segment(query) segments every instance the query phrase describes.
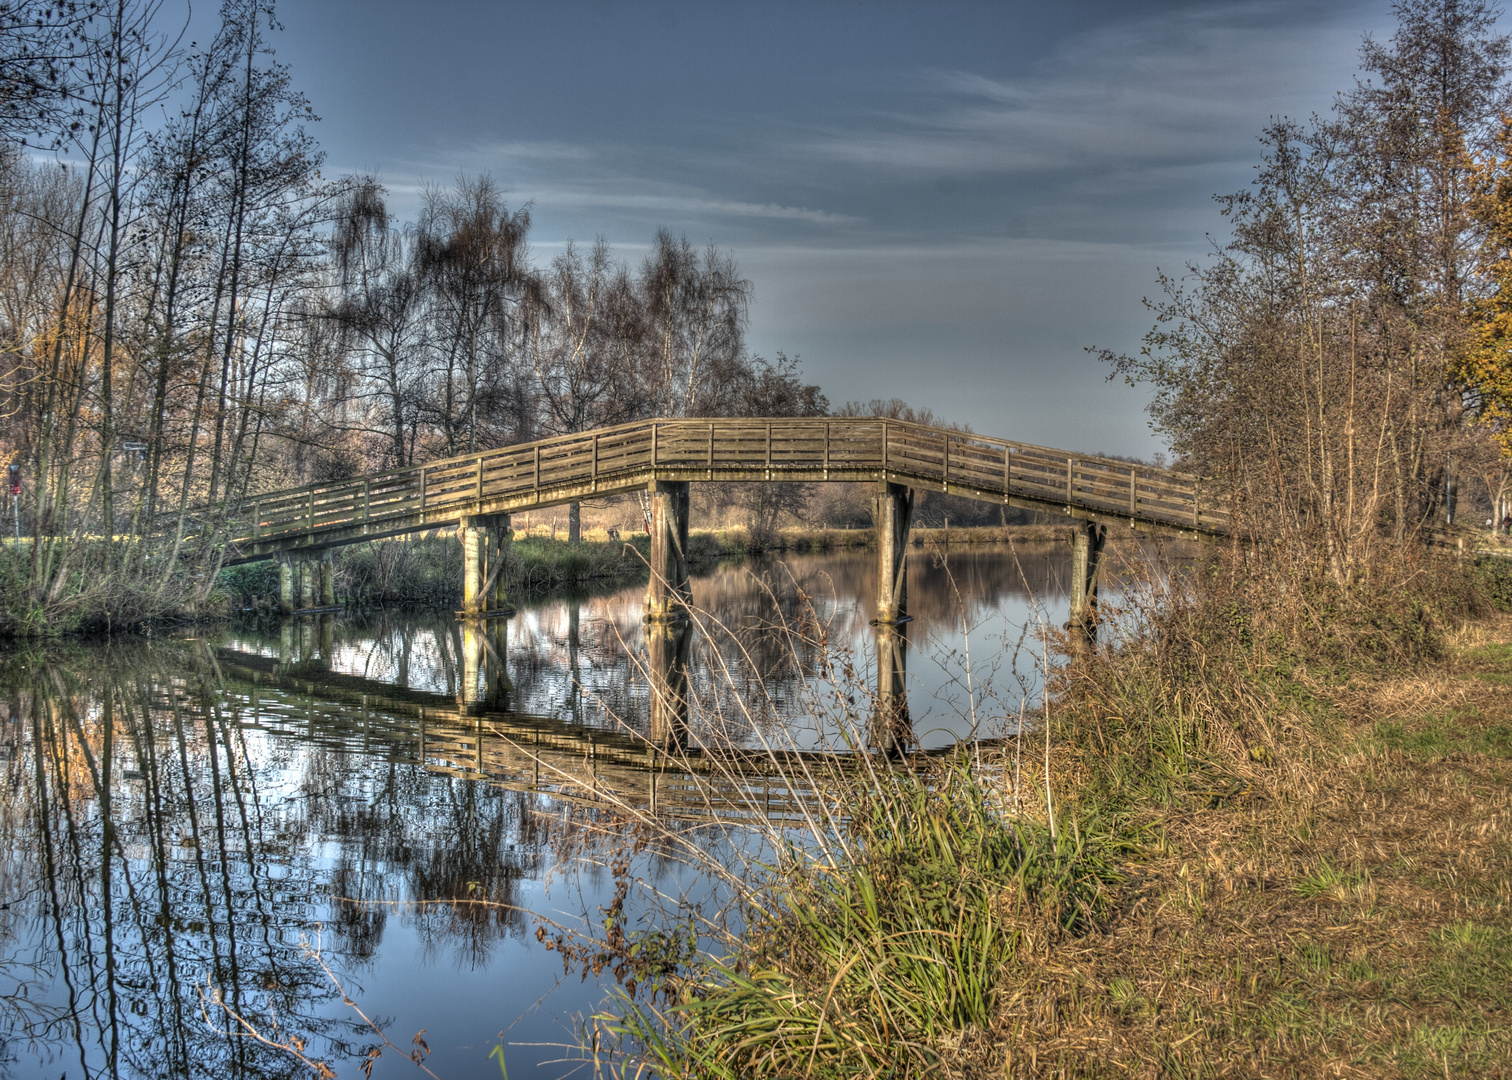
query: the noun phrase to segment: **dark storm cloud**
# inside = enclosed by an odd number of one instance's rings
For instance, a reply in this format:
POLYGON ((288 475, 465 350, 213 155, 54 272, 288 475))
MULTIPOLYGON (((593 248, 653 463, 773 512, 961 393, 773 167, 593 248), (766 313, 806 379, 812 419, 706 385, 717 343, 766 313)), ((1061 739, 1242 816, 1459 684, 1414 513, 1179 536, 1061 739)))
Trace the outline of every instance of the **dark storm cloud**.
POLYGON ((1076 448, 1148 453, 1159 447, 1145 431, 1139 394, 1105 383, 1083 345, 1135 348, 1149 321, 1140 304, 1156 273, 1202 256, 1220 223, 1209 197, 1248 183, 1260 129, 1271 115, 1322 113, 1351 82, 1362 34, 1390 35, 1387 4, 1303 4, 891 6, 368 4, 284 0, 285 56, 325 119, 319 134, 338 170, 378 169, 402 212, 412 210, 425 183, 445 183, 459 172, 492 172, 517 202, 532 201, 541 256, 567 240, 605 235, 632 260, 659 224, 732 249, 757 288, 750 339, 757 350, 797 352, 834 399, 899 396, 993 433, 1076 448))

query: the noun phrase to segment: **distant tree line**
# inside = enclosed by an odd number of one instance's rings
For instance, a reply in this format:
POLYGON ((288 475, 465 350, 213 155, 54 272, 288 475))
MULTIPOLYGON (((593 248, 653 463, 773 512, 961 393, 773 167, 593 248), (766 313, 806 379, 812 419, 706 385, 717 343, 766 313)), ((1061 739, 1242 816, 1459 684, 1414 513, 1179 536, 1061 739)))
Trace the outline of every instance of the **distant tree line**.
POLYGON ((214 582, 226 533, 209 505, 254 493, 656 415, 824 414, 829 404, 785 356, 768 362, 747 352, 745 335, 752 290, 728 253, 660 231, 638 267, 618 259, 605 242, 568 249, 544 265, 531 254, 529 207, 509 207, 488 176, 427 189, 414 222, 397 222, 375 177, 324 178, 310 108, 270 45, 278 26, 269 0, 224 0, 212 38, 184 47, 154 0, 68 3, 0 3, 0 453, 19 469, 21 495, 7 525, 24 535, 0 586, 10 618, 58 623, 89 616, 115 622, 149 617, 203 600, 214 582))

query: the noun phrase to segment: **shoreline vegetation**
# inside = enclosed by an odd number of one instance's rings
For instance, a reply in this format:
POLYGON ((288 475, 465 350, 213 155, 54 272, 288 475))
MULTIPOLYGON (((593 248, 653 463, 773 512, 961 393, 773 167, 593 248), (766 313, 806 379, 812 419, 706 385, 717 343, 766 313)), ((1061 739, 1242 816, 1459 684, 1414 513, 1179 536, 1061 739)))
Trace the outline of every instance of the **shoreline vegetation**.
MULTIPOLYGON (((19 564, 14 541, 0 543, 0 640, 139 630, 189 624, 209 624, 249 611, 272 614, 277 611, 278 566, 271 560, 220 568, 212 587, 187 590, 171 587, 165 600, 138 604, 140 584, 89 571, 97 564, 88 548, 108 546, 101 540, 79 540, 76 565, 61 582, 59 596, 50 603, 38 598, 25 586, 30 560, 30 538, 22 536, 19 564), (152 610, 127 619, 120 612, 152 610)), ((455 607, 461 590, 461 550, 450 529, 335 548, 336 594, 340 605, 409 604, 455 607)), ((506 569, 509 591, 525 596, 555 591, 628 584, 645 577, 649 540, 643 531, 622 530, 622 540, 611 541, 605 527, 583 528, 579 544, 568 543, 565 530, 534 523, 515 528, 506 569)), ((795 525, 758 532, 738 526, 690 531, 689 561, 694 568, 752 556, 868 549, 876 546, 873 528, 841 528, 795 525)), ((980 545, 1067 543, 1070 526, 1055 521, 1005 525, 915 526, 910 545, 919 552, 980 545)))
POLYGON ((1512 1062, 1512 622, 1473 563, 1426 555, 1379 567, 1371 585, 1348 591, 1301 576, 1286 556, 1228 551, 1184 567, 1154 567, 1105 618, 1103 640, 1091 651, 1046 630, 1064 660, 1051 667, 1047 717, 1015 740, 871 774, 833 796, 850 814, 831 839, 845 854, 832 858, 792 851, 742 885, 744 931, 707 956, 659 966, 634 962, 658 931, 622 939, 629 990, 596 1019, 597 1038, 621 1050, 623 1074, 714 1078, 896 1076, 1507 1076, 1512 1062))
MULTIPOLYGON (((354 605, 401 603, 455 606, 461 582, 460 549, 450 532, 439 531, 412 537, 354 545, 335 551, 336 594, 339 602, 354 605)), ((578 545, 553 537, 548 526, 515 529, 504 571, 511 594, 537 595, 556 590, 628 584, 645 579, 649 539, 643 532, 628 532, 613 541, 604 529, 585 529, 578 545)), ((750 531, 741 527, 690 531, 688 561, 694 569, 757 555, 784 555, 875 548, 875 533, 871 528, 839 529, 798 526, 776 530, 754 544, 750 531)), ((1065 525, 1029 524, 1002 526, 963 526, 914 529, 912 547, 928 551, 953 547, 1021 543, 1066 543, 1069 533, 1065 525)), ((225 606, 269 612, 276 610, 278 568, 272 561, 225 568, 218 584, 225 606)))

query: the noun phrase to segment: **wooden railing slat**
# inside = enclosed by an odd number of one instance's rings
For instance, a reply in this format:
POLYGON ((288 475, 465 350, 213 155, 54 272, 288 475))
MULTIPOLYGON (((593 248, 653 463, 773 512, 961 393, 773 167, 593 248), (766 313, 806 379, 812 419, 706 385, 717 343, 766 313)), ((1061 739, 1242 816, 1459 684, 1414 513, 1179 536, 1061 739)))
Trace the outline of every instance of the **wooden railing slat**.
MULTIPOLYGON (((281 542, 369 521, 402 528, 404 518, 419 515, 416 527, 487 505, 489 499, 531 497, 536 501, 551 498, 553 489, 599 489, 603 481, 663 471, 777 480, 792 474, 829 479, 836 470, 878 470, 892 479, 967 489, 977 497, 1020 496, 1160 522, 1221 529, 1229 518, 1225 509, 1203 493, 1197 476, 905 421, 829 417, 648 421, 547 439, 336 482, 255 494, 228 516, 249 541, 281 542)), ((199 521, 211 517, 205 508, 191 511, 199 521)))

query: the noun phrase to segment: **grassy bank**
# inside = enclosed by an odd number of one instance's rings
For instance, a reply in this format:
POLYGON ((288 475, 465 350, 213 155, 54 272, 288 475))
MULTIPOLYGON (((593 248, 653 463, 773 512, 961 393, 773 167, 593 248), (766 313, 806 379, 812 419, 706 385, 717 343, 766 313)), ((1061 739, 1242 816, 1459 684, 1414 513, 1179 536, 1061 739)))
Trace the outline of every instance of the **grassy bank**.
POLYGON ((1421 561, 1383 567, 1347 591, 1297 568, 1215 562, 1190 579, 1156 575, 1105 630, 1101 648, 1057 669, 1048 726, 997 761, 885 774, 843 797, 855 809, 845 854, 832 865, 798 858, 767 870, 733 951, 662 978, 667 1004, 636 1000, 601 1021, 665 1076, 1506 1076, 1512 1065, 1512 620, 1491 610, 1484 583, 1460 564, 1421 561))
MULTIPOLYGON (((339 603, 411 603, 445 605, 456 602, 461 580, 461 549, 451 534, 438 533, 338 548, 335 556, 336 592, 339 603)), ((620 540, 610 540, 603 530, 589 530, 579 545, 571 545, 538 526, 527 535, 521 530, 511 544, 505 572, 510 591, 529 593, 576 586, 630 584, 645 579, 649 537, 644 533, 628 533, 620 540)), ((872 529, 789 528, 757 544, 744 529, 694 530, 689 535, 689 562, 696 567, 753 554, 864 549, 875 544, 872 529)), ((915 529, 911 540, 916 547, 942 547, 1065 539, 1066 526, 1026 525, 915 529)), ((267 561, 223 569, 218 583, 219 605, 271 607, 277 600, 278 564, 267 561)))
MULTIPOLYGON (((335 550, 335 591, 339 603, 403 603, 453 605, 457 602, 462 581, 461 550, 453 534, 441 533, 356 545, 335 550)), ((588 537, 578 545, 536 534, 511 541, 505 567, 506 584, 512 594, 528 594, 569 587, 628 585, 646 579, 649 536, 633 533, 618 541, 588 537)), ((224 569, 219 586, 240 605, 269 606, 277 602, 278 564, 268 561, 224 569)), ((711 533, 690 535, 689 561, 700 566, 742 553, 738 547, 711 533)))

